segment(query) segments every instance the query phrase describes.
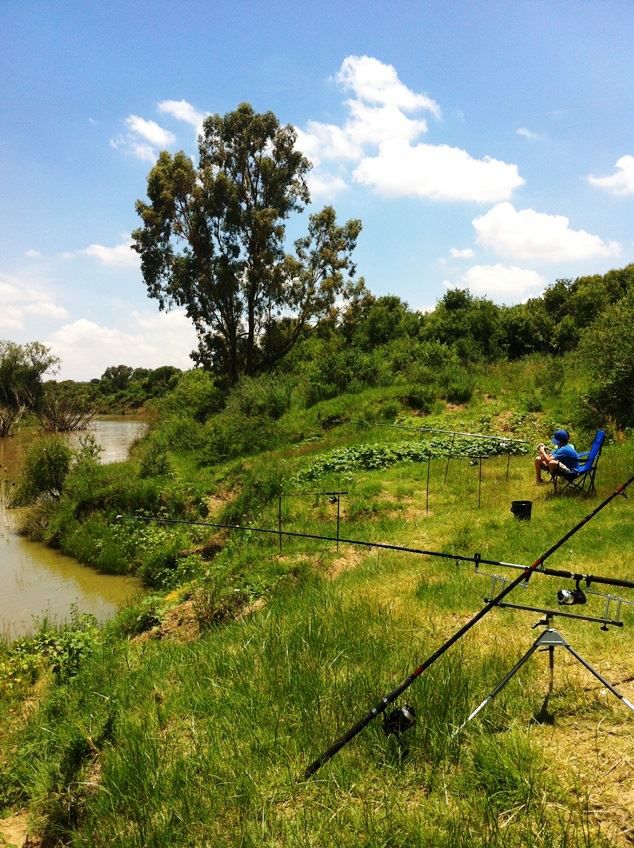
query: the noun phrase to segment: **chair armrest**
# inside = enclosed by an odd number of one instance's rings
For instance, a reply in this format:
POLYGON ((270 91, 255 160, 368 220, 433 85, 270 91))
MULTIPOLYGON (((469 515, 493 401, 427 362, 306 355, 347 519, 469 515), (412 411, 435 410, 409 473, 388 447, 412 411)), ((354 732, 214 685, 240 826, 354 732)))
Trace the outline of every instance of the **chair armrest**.
POLYGON ((586 459, 589 455, 590 451, 586 451, 584 452, 579 452, 578 455, 579 459, 586 459))

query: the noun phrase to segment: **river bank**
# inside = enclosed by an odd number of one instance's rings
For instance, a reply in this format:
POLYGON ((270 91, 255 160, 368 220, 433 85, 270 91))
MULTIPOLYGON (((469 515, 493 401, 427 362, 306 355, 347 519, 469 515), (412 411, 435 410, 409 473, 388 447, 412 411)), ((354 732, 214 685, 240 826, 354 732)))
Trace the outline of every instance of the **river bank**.
MULTIPOLYGON (((64 622, 74 608, 79 613, 88 613, 101 622, 111 618, 126 601, 141 592, 141 582, 132 576, 101 574, 55 549, 23 537, 18 533, 23 510, 8 508, 9 495, 26 451, 37 439, 48 438, 34 428, 24 428, 14 436, 0 439, 0 579, 2 586, 0 597, 0 638, 12 639, 32 633, 36 622, 45 618, 53 622, 64 622)), ((146 431, 145 421, 118 416, 105 416, 94 420, 88 430, 68 434, 69 443, 76 447, 89 432, 101 448, 100 461, 105 464, 120 462, 128 457, 131 446, 146 431)))

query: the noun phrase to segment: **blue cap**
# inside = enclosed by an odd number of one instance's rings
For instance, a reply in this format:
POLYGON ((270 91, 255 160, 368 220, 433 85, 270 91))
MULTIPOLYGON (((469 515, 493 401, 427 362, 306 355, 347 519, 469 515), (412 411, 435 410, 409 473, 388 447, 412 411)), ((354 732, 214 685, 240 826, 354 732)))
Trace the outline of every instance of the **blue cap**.
POLYGON ((552 440, 553 444, 563 444, 568 442, 570 437, 567 431, 563 429, 557 429, 553 434, 552 440))

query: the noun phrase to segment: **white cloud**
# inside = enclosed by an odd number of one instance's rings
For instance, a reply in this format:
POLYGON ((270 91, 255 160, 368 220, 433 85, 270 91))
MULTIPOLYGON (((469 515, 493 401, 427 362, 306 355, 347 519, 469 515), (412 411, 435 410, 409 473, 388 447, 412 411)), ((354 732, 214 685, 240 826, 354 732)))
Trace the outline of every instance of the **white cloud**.
POLYGON ((474 159, 466 151, 444 145, 437 146, 425 144, 411 145, 401 139, 380 144, 378 156, 364 158, 354 172, 354 181, 373 188, 381 194, 391 197, 418 197, 444 201, 493 202, 509 197, 514 189, 522 185, 524 181, 520 176, 516 165, 505 163, 487 156, 482 159, 474 159))
POLYGON ((41 252, 35 249, 27 249, 29 250, 25 251, 25 256, 28 258, 37 258, 41 256, 41 252))
POLYGON ((108 246, 96 243, 88 245, 87 247, 74 251, 65 251, 58 254, 59 258, 66 260, 70 260, 80 256, 87 256, 95 259, 101 264, 109 267, 118 268, 133 268, 138 269, 140 266, 140 256, 131 248, 132 240, 128 235, 124 235, 124 240, 119 244, 112 246, 108 246))
POLYGON ((526 128, 521 127, 516 130, 516 134, 528 140, 538 140, 542 137, 538 134, 526 128))
POLYGON ((152 120, 147 120, 136 115, 130 115, 125 119, 125 123, 132 133, 139 136, 153 146, 158 147, 167 147, 175 142, 175 136, 171 132, 165 129, 152 120))
POLYGON ((327 124, 309 120, 306 131, 296 128, 297 136, 297 147, 317 166, 325 159, 343 160, 348 159, 353 161, 358 159, 360 155, 359 147, 350 137, 345 129, 332 124, 327 124))
POLYGON ((593 186, 607 190, 616 195, 625 196, 634 195, 634 156, 630 155, 624 155, 616 161, 616 172, 609 176, 602 177, 588 176, 588 182, 593 186))
POLYGON ((131 140, 128 145, 129 149, 140 160, 154 163, 158 157, 158 151, 150 146, 149 144, 142 143, 131 140))
POLYGON ((198 111, 192 104, 185 100, 165 100, 158 102, 157 107, 161 113, 167 114, 179 121, 187 123, 191 125, 200 133, 205 114, 198 111))
POLYGON ((473 258, 475 254, 471 248, 460 249, 456 248, 450 248, 450 254, 452 258, 461 259, 473 258))
POLYGON ((41 316, 49 317, 59 319, 67 318, 69 314, 66 309, 50 301, 43 300, 25 305, 23 309, 25 313, 41 316))
POLYGON ((2 307, 0 310, 0 329, 5 330, 20 330, 24 329, 23 316, 23 311, 18 307, 10 305, 6 306, 2 304, 2 294, 0 289, 0 304, 2 307))
POLYGON ((307 183, 312 197, 331 198, 346 190, 348 187, 345 181, 339 176, 327 173, 323 173, 312 171, 307 178, 307 183))
POLYGON ((88 380, 100 376, 108 366, 124 363, 134 367, 154 368, 168 364, 184 369, 191 368, 192 364, 189 354, 196 346, 195 332, 192 323, 180 309, 167 312, 142 314, 137 312, 133 313, 128 321, 120 327, 107 327, 85 319, 80 319, 64 326, 50 335, 46 342, 62 362, 58 379, 88 380))
POLYGON ((499 303, 515 303, 520 302, 530 295, 536 294, 545 287, 546 281, 535 271, 514 266, 505 266, 499 263, 494 265, 475 265, 470 268, 454 283, 445 280, 443 284, 448 288, 457 286, 469 289, 472 294, 479 296, 485 296, 499 303))
POLYGON ((591 258, 617 256, 621 246, 615 241, 606 242, 599 237, 582 230, 571 229, 569 220, 566 216, 541 213, 531 209, 517 211, 510 202, 498 204, 482 216, 475 218, 473 222, 478 243, 502 256, 520 260, 554 262, 582 260, 591 258))
POLYGON ((117 245, 111 246, 107 246, 99 244, 91 244, 77 253, 94 258, 102 264, 110 267, 123 268, 140 268, 140 257, 131 247, 132 242, 130 238, 117 245))
POLYGON ((129 129, 128 133, 118 135, 110 140, 110 146, 114 149, 121 149, 144 161, 153 162, 158 158, 158 148, 167 148, 176 141, 174 134, 162 127, 154 121, 145 119, 136 115, 131 114, 123 121, 129 129))
POLYGON ((340 85, 345 89, 353 91, 356 97, 367 102, 393 106, 406 111, 429 110, 438 118, 440 117, 440 107, 436 102, 425 94, 415 93, 401 82, 394 67, 369 56, 348 56, 343 62, 336 78, 340 85))
POLYGON ((335 79, 342 88, 353 93, 354 97, 346 101, 347 116, 342 125, 309 121, 304 129, 298 129, 298 146, 316 166, 312 179, 317 184, 336 186, 338 190, 345 176, 342 170, 335 176, 324 171, 324 163, 335 162, 353 169, 349 179, 389 197, 418 197, 444 201, 491 202, 508 199, 515 188, 524 184, 516 165, 499 161, 489 156, 477 160, 461 149, 442 145, 421 144, 418 139, 429 130, 425 119, 405 114, 426 111, 439 119, 441 115, 440 106, 426 94, 417 93, 400 81, 394 67, 369 56, 348 56, 343 62, 335 79))
POLYGON ((50 293, 34 286, 27 280, 10 275, 0 274, 0 328, 12 330, 25 330, 25 321, 29 315, 43 316, 55 319, 62 319, 68 317, 68 311, 54 302, 50 293))

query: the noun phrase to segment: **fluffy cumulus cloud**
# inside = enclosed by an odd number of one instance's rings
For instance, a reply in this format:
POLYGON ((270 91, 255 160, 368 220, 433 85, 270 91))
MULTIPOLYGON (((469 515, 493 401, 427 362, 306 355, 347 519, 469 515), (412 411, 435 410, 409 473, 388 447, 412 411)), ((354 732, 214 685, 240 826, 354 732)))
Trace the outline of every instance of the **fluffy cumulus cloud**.
POLYGON ((516 210, 510 202, 501 202, 484 214, 474 219, 473 223, 478 243, 504 257, 523 261, 554 262, 586 260, 591 258, 617 256, 621 249, 619 244, 613 241, 607 242, 597 236, 582 230, 575 230, 570 227, 570 221, 566 216, 541 213, 531 209, 516 210))
POLYGON ((130 115, 125 119, 125 123, 132 133, 146 141, 153 146, 166 147, 172 144, 175 140, 175 136, 169 131, 165 129, 152 120, 147 120, 135 115, 130 115))
POLYGON ((516 166, 487 157, 483 159, 473 159, 465 150, 445 145, 409 144, 401 139, 380 144, 378 156, 364 158, 354 172, 354 177, 357 182, 374 188, 378 193, 390 197, 411 196, 446 201, 494 202, 509 195, 512 190, 523 183, 516 166))
POLYGON ((369 56, 349 56, 343 61, 334 81, 352 96, 344 102, 348 115, 342 125, 311 121, 302 129, 298 129, 298 146, 317 167, 313 179, 321 186, 330 186, 339 192, 344 177, 388 197, 413 197, 452 202, 490 203, 509 198, 514 190, 524 183, 516 166, 490 157, 474 158, 465 150, 441 144, 422 143, 420 139, 429 129, 425 115, 441 120, 440 105, 428 95, 408 88, 399 78, 395 68, 369 56), (327 169, 334 163, 349 170, 344 174, 340 169, 334 180, 327 169))
POLYGON ((165 100, 159 102, 157 105, 159 112, 170 116, 177 120, 191 125, 200 133, 205 114, 198 111, 192 104, 185 100, 165 100))
POLYGON ((51 294, 45 290, 35 286, 24 280, 10 275, 0 274, 0 331, 20 331, 25 329, 26 323, 32 315, 57 320, 62 320, 68 316, 67 310, 55 302, 51 294))
POLYGON ((126 269, 136 269, 140 268, 140 256, 131 248, 132 242, 130 236, 125 236, 123 241, 119 244, 110 246, 95 243, 76 251, 67 251, 59 255, 64 259, 72 259, 79 256, 87 256, 94 259, 102 265, 113 268, 126 269))
MULTIPOLYGON (((169 148, 176 143, 176 134, 162 126, 154 120, 145 118, 131 113, 123 120, 128 131, 118 135, 110 140, 110 145, 115 149, 119 149, 141 160, 151 162, 156 161, 160 150, 169 148)), ((198 111, 192 104, 185 100, 164 100, 157 103, 158 112, 177 121, 186 123, 194 127, 197 133, 201 132, 205 114, 198 111)))
POLYGON ((445 281, 444 286, 449 287, 458 286, 469 289, 473 295, 485 296, 496 302, 510 304, 521 302, 529 296, 536 295, 545 287, 546 283, 543 277, 535 271, 515 266, 506 266, 499 263, 494 265, 476 265, 471 267, 455 282, 445 281))
POLYGON ((630 155, 626 155, 617 160, 614 174, 602 177, 589 176, 588 181, 591 185, 608 191, 614 194, 623 196, 634 195, 634 156, 630 155))
POLYGON ((415 93, 405 86, 399 79, 395 68, 374 58, 366 56, 348 56, 343 62, 336 78, 340 85, 346 90, 351 90, 356 97, 369 103, 395 106, 406 111, 430 110, 436 117, 440 117, 440 106, 425 94, 415 93))
POLYGON ((111 139, 110 144, 114 149, 120 149, 144 161, 154 162, 158 155, 159 150, 171 146, 176 140, 174 134, 161 126, 156 121, 145 119, 136 115, 130 115, 123 121, 129 131, 111 139))
POLYGON ((58 379, 88 380, 100 376, 108 366, 122 362, 134 367, 156 368, 168 364, 184 369, 191 368, 193 364, 188 354, 197 346, 193 325, 181 309, 168 312, 142 314, 135 312, 119 327, 101 325, 83 318, 67 324, 50 335, 45 342, 60 359, 62 363, 58 379))
POLYGON ((90 244, 79 252, 82 254, 94 258, 100 263, 107 266, 118 268, 140 268, 140 257, 131 247, 131 239, 128 239, 117 245, 111 246, 107 246, 99 244, 90 244))
POLYGON ((321 173, 317 171, 313 171, 308 174, 307 183, 313 200, 322 197, 331 199, 345 191, 348 186, 343 178, 334 174, 325 173, 321 173))

